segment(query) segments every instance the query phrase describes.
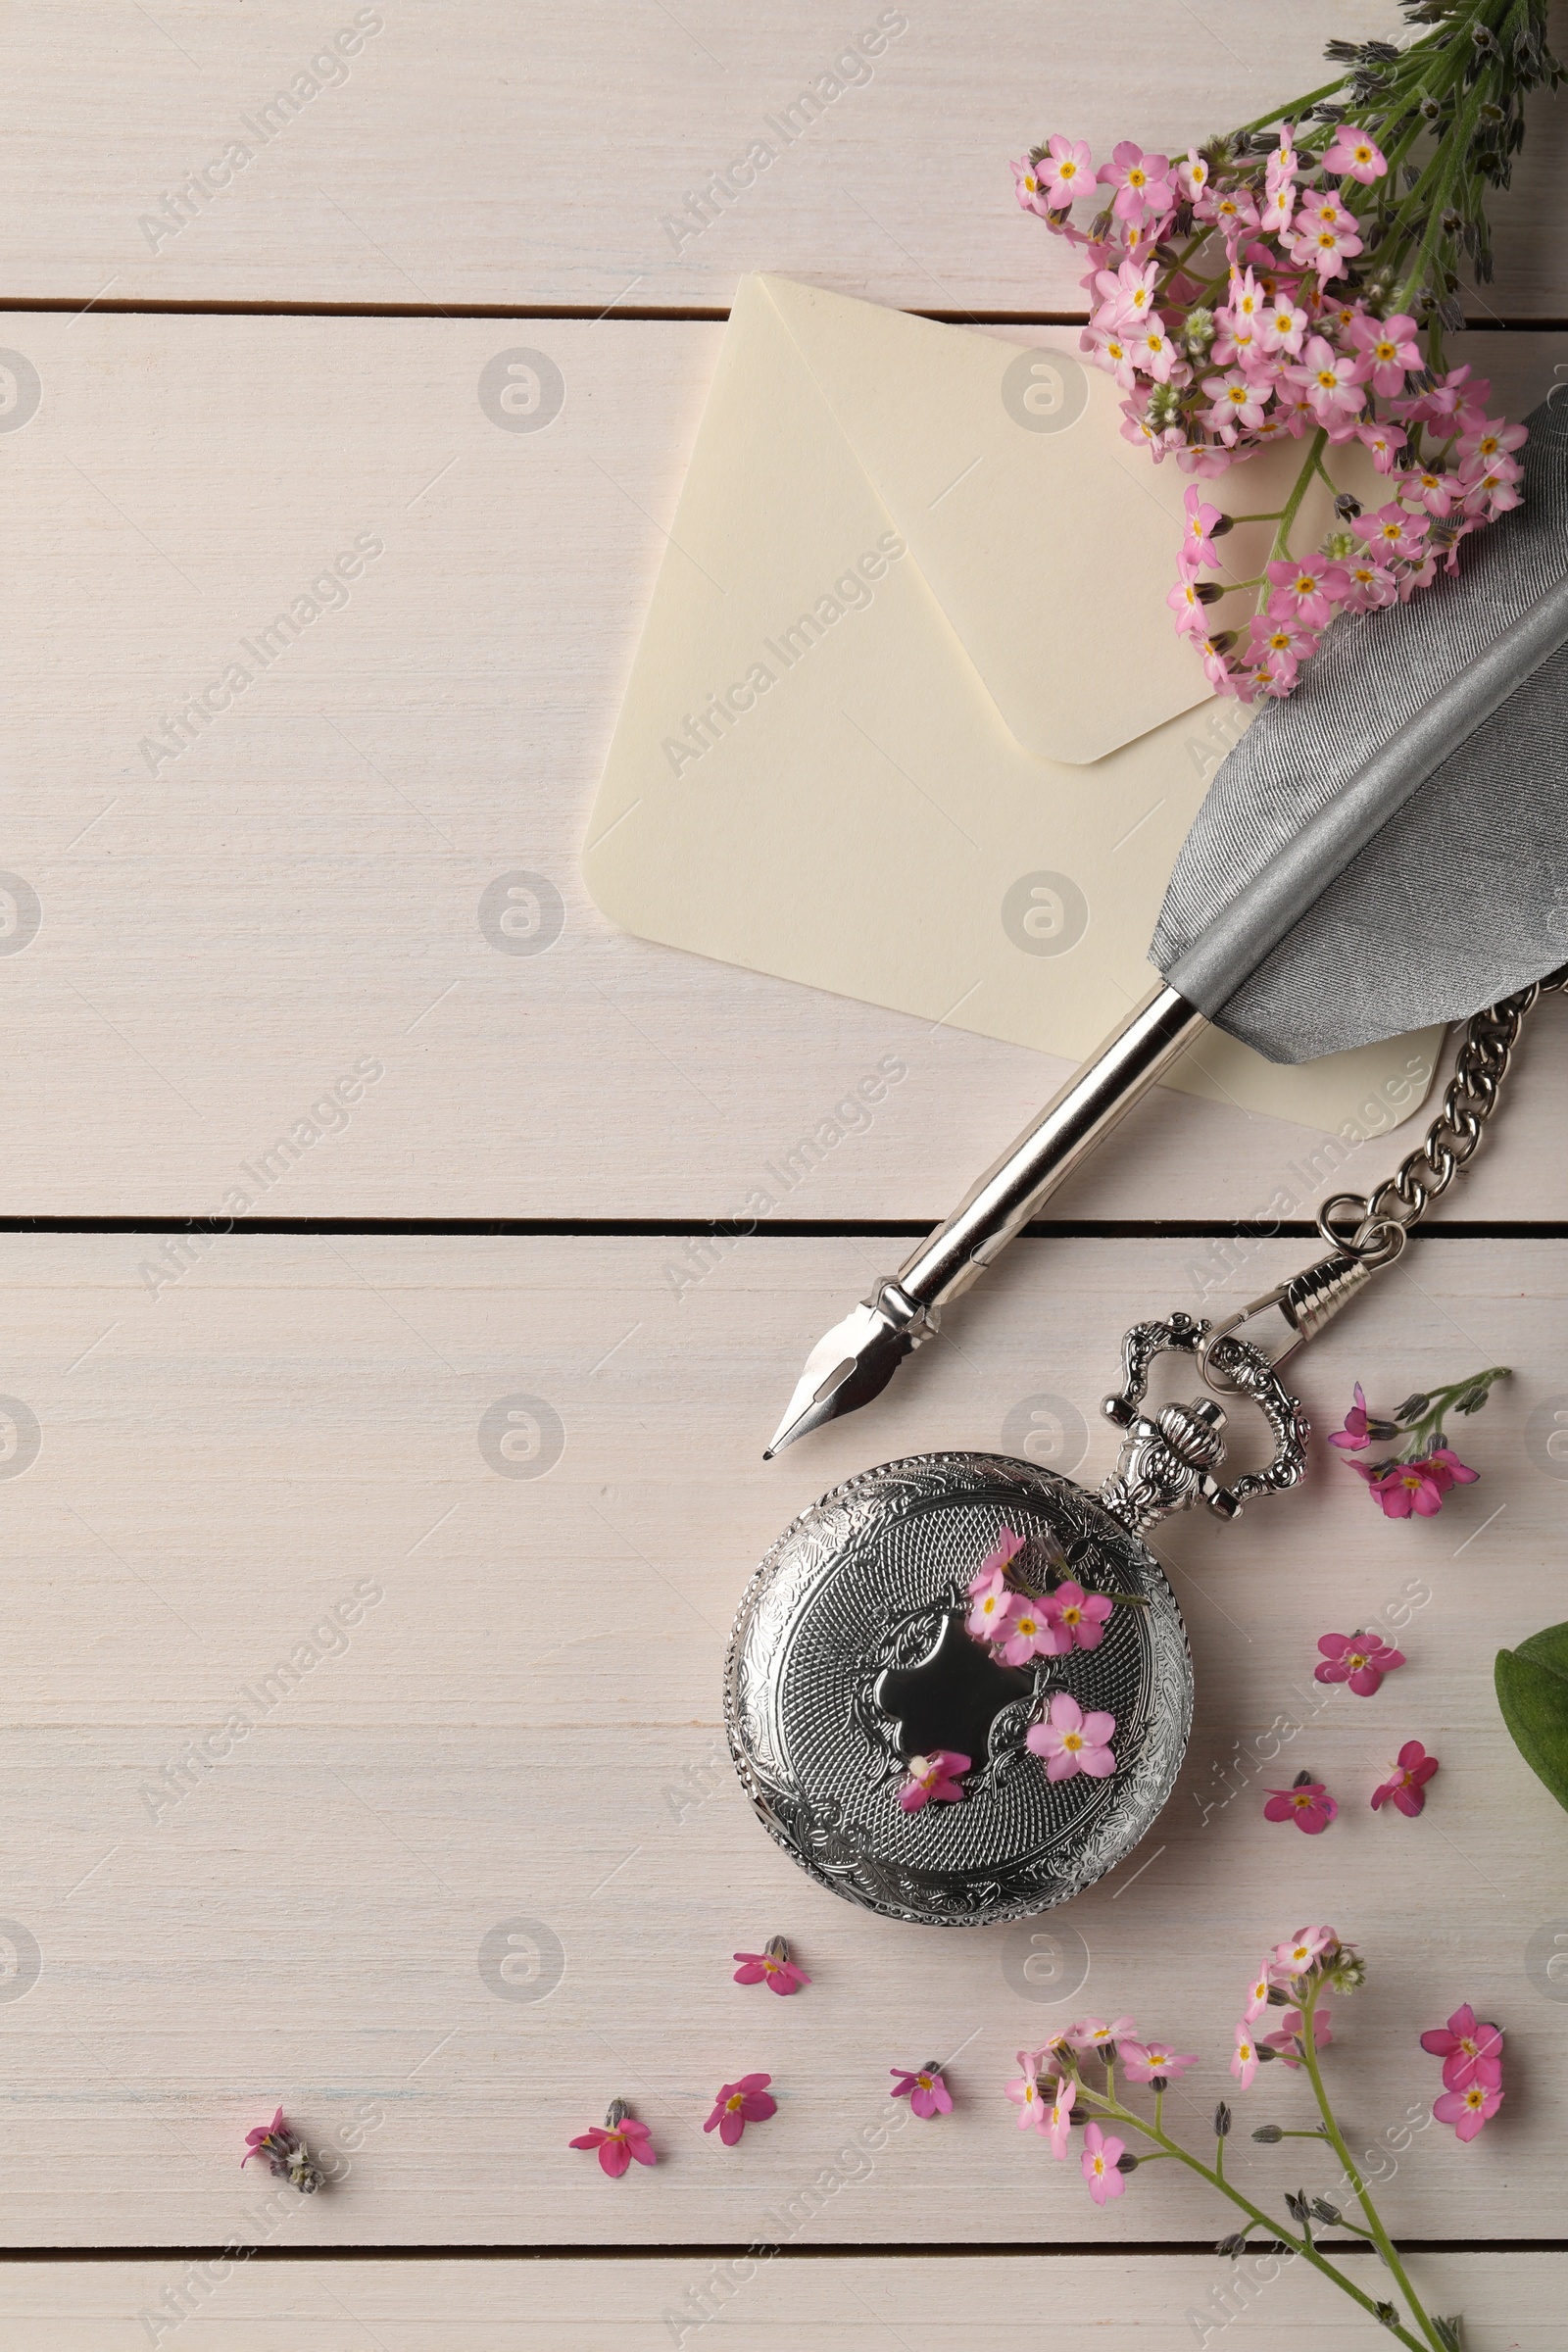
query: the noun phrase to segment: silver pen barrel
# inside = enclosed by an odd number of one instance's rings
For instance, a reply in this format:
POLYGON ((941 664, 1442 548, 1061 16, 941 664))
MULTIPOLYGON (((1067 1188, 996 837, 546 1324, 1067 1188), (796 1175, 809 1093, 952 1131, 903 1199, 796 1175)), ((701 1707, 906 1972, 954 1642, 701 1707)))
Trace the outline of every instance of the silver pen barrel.
POLYGON ((815 1344, 764 1457, 879 1396, 904 1357, 936 1330, 942 1308, 968 1287, 1024 1226, 1049 1195, 1078 1166, 1204 1025, 1204 1015, 1163 982, 1156 986, 974 1186, 958 1208, 912 1251, 896 1277, 881 1281, 867 1298, 815 1344))
POLYGON ((929 1316, 964 1291, 1032 1218, 1046 1199, 1071 1174, 1204 1026, 1204 1015, 1162 982, 1140 1004, 975 1184, 956 1211, 912 1251, 896 1278, 898 1288, 929 1316))

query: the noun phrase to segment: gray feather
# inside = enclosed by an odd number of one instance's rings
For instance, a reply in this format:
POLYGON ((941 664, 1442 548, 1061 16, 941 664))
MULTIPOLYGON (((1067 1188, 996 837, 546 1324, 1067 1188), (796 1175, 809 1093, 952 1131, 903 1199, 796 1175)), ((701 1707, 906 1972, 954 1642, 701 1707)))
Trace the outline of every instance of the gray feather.
MULTIPOLYGON (((1423 780, 1213 1015, 1220 1026, 1277 1061, 1295 1062, 1468 1014, 1553 969, 1568 958, 1568 646, 1550 655, 1423 780)), ((1173 966, 1224 929, 1224 915, 1281 849, 1336 798, 1401 727, 1418 734, 1422 710, 1568 574, 1568 402, 1534 412, 1525 456, 1524 504, 1461 544, 1459 572, 1400 605, 1335 623, 1292 697, 1266 707, 1219 770, 1178 859, 1152 948, 1152 959, 1180 987, 1173 966)))

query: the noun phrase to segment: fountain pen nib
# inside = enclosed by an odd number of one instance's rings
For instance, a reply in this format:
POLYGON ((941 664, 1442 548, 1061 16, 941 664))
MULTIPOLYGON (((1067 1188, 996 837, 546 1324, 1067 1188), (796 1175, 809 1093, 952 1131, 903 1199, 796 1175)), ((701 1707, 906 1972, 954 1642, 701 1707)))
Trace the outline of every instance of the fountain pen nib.
POLYGON ((810 1352, 788 1408, 762 1458, 769 1459, 802 1436, 871 1401, 886 1387, 915 1340, 908 1330, 894 1323, 880 1307, 862 1302, 819 1340, 810 1352))

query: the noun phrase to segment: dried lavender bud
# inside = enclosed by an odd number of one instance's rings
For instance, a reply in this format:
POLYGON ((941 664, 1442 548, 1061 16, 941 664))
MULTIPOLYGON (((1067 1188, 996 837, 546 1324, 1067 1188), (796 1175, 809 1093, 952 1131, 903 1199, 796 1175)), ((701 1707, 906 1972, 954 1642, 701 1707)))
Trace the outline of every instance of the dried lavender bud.
POLYGON ((1254 2129, 1250 2135, 1254 2142, 1265 2144, 1276 2144, 1282 2141, 1285 2134, 1283 2128, 1272 2123, 1254 2129))

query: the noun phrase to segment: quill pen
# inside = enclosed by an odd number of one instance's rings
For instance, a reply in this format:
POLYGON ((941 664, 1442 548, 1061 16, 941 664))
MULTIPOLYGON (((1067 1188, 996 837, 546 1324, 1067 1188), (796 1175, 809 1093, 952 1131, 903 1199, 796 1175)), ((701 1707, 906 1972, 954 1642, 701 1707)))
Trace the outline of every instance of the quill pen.
POLYGON ((1522 505, 1461 544, 1456 574, 1406 602, 1339 621, 1291 698, 1267 707, 1221 766, 1177 859, 1150 954, 1161 980, 907 1261, 813 1347, 767 1454, 880 1395, 901 1361, 1209 1020, 1276 1061, 1293 1062, 1467 1015, 1540 979, 1564 959, 1558 865, 1568 886, 1568 407, 1546 402, 1528 420, 1522 505))

